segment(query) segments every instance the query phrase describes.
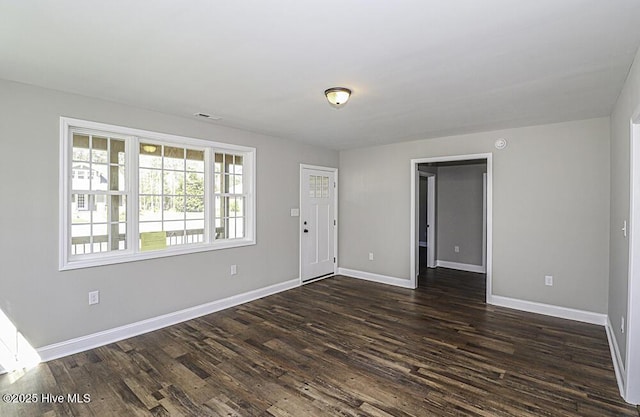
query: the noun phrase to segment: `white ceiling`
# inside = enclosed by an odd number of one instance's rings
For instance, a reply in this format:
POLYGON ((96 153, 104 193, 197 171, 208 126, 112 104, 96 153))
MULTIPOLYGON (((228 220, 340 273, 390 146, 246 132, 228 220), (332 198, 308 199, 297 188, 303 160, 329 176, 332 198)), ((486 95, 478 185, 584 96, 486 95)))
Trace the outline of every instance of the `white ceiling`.
POLYGON ((187 117, 198 111, 223 117, 215 123, 340 149, 470 132, 610 115, 640 42, 640 0, 334 0, 312 1, 290 0, 189 0, 0 0, 0 78, 112 100, 187 117), (341 110, 332 109, 326 102, 322 91, 333 86, 346 86, 354 91, 351 101, 341 110))

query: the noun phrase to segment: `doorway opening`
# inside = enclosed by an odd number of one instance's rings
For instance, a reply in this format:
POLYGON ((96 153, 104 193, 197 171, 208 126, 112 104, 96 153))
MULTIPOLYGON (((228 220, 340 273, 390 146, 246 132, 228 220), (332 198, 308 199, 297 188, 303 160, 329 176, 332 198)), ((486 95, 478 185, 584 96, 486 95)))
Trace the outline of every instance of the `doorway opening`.
POLYGON ((486 273, 486 289, 485 300, 489 300, 491 293, 492 259, 491 249, 492 237, 491 223, 492 213, 492 154, 474 154, 442 157, 411 159, 411 200, 410 275, 413 289, 418 286, 418 277, 420 273, 438 267, 450 268, 475 273, 486 273))

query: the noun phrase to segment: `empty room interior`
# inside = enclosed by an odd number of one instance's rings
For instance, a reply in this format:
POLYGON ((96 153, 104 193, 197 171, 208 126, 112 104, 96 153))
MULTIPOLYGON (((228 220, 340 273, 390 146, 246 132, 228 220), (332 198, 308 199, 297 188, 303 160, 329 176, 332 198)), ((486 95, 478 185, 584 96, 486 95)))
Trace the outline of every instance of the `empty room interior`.
POLYGON ((126 2, 0 0, 0 143, 7 152, 0 165, 0 416, 640 416, 640 0, 413 1, 225 2, 217 0, 126 2))

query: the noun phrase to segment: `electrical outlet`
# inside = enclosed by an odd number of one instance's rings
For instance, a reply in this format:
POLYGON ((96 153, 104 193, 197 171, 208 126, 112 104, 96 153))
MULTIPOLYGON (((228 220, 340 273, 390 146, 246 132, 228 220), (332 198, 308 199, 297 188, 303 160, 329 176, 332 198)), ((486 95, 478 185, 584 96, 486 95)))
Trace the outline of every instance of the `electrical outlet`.
POLYGON ((88 293, 89 299, 89 305, 99 304, 99 291, 96 290, 88 293))
POLYGON ((370 252, 369 255, 369 260, 372 261, 374 260, 374 256, 373 252, 370 252))
POLYGON ((231 265, 230 270, 230 274, 232 275, 236 275, 237 273, 237 267, 234 263, 234 265, 231 265))
POLYGON ((625 329, 625 319, 623 315, 621 318, 621 331, 624 335, 625 329))
POLYGON ((548 286, 553 286, 553 276, 548 275, 546 276, 545 277, 545 285, 548 286))
POLYGON ((454 251, 455 253, 459 253, 460 251, 460 247, 456 245, 455 247, 454 245, 454 251))

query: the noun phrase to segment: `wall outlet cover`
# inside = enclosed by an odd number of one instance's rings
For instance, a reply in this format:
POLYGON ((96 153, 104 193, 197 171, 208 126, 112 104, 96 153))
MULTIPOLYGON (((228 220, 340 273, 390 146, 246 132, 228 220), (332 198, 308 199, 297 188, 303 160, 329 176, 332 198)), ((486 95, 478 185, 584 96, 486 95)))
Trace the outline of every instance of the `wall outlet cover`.
POLYGON ((99 291, 92 291, 88 293, 89 297, 89 305, 99 304, 99 291))

